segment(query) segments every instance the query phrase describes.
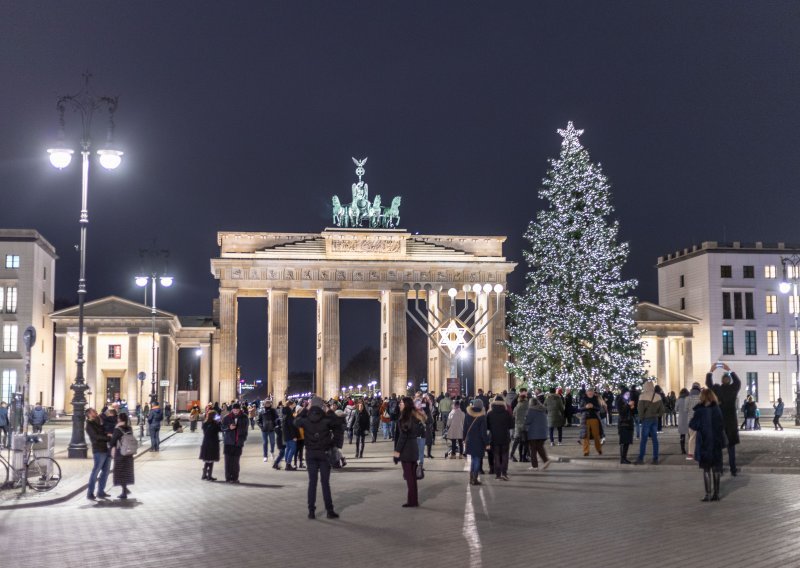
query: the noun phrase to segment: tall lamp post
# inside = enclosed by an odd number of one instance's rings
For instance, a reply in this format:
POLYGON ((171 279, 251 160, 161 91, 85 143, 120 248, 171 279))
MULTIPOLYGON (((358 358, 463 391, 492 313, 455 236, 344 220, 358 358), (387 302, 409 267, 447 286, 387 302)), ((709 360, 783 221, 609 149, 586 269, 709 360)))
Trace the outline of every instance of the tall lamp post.
MULTIPOLYGON (((165 287, 171 287, 174 281, 172 277, 154 272, 148 276, 136 276, 135 281, 136 285, 140 287, 144 287, 151 283, 151 289, 152 351, 151 385, 150 400, 150 405, 157 401, 158 398, 156 389, 158 380, 158 351, 156 341, 156 313, 157 315, 156 300, 157 284, 159 283, 165 287)), ((161 251, 162 253, 168 251, 161 251)))
POLYGON ((786 294, 792 291, 792 299, 791 304, 793 308, 794 324, 795 329, 793 347, 794 347, 796 368, 795 375, 795 403, 796 407, 795 412, 795 425, 800 427, 800 349, 798 349, 798 343, 800 334, 798 326, 798 320, 800 308, 798 300, 798 279, 800 279, 800 255, 795 253, 789 257, 782 257, 781 260, 783 271, 783 279, 779 286, 781 293, 786 294))
POLYGON ((70 387, 74 394, 71 403, 73 408, 72 435, 68 450, 68 458, 86 458, 88 450, 84 434, 84 427, 86 402, 85 393, 89 388, 85 381, 84 368, 85 363, 83 342, 84 326, 84 306, 86 291, 85 267, 86 263, 86 236, 88 221, 88 186, 91 140, 91 124, 94 111, 105 107, 109 115, 109 122, 106 146, 102 149, 97 150, 100 165, 106 169, 112 170, 117 168, 121 162, 122 152, 113 148, 114 116, 118 102, 118 97, 96 96, 89 91, 90 74, 84 73, 84 86, 77 94, 61 96, 57 101, 57 110, 59 114, 59 136, 56 146, 47 150, 51 164, 58 169, 66 168, 70 164, 74 151, 65 143, 65 111, 70 109, 80 114, 82 126, 81 144, 82 166, 82 195, 80 219, 80 242, 79 246, 80 262, 78 289, 79 314, 78 319, 78 338, 77 369, 75 381, 70 387))

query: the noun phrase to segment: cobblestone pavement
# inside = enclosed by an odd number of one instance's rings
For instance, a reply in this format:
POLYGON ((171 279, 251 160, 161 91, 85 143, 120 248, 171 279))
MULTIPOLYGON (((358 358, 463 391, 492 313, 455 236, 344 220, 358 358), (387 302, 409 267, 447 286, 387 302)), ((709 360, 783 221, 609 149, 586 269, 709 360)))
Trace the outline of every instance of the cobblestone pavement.
MULTIPOLYGON (((260 434, 255 431, 242 459, 241 486, 200 481, 201 463, 197 458, 201 434, 183 433, 163 443, 160 454, 146 453, 136 461, 136 480, 130 500, 89 502, 81 496, 46 507, 0 511, 0 555, 3 565, 64 566, 97 566, 120 561, 141 566, 187 565, 235 562, 239 566, 272 566, 287 562, 311 562, 330 567, 378 563, 389 567, 435 563, 456 566, 563 566, 574 563, 675 566, 771 567, 800 565, 798 476, 749 472, 746 460, 759 461, 763 455, 740 452, 745 471, 736 478, 723 476, 721 503, 702 503, 702 474, 677 454, 665 458, 675 466, 616 467, 616 448, 607 442, 605 456, 553 464, 548 470, 533 474, 524 463, 512 464, 510 482, 500 482, 485 476, 482 487, 467 486, 466 460, 442 460, 442 445, 435 446, 435 460, 426 460, 426 477, 420 484, 420 509, 401 509, 406 489, 399 469, 391 464, 389 443, 367 444, 364 460, 350 459, 348 467, 332 475, 334 501, 340 520, 306 519, 306 473, 275 471, 261 461, 260 434)), ((744 434, 742 449, 788 445, 796 451, 800 432, 787 429, 782 437, 765 431, 744 434)), ((576 429, 569 429, 564 446, 552 448, 552 456, 566 459, 577 454, 576 429)), ((667 431, 663 439, 666 452, 675 434, 667 431)), ((345 456, 353 453, 354 446, 345 446, 345 456)))

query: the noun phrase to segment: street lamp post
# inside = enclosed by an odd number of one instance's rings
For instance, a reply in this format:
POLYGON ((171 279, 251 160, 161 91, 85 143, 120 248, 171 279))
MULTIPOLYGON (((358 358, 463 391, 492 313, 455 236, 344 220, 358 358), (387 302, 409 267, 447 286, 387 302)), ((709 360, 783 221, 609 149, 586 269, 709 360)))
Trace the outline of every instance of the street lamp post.
MULTIPOLYGON (((156 341, 156 316, 157 312, 156 303, 157 282, 166 287, 170 287, 174 281, 172 277, 154 272, 149 276, 136 276, 135 281, 136 285, 140 287, 144 287, 151 283, 151 315, 152 325, 151 329, 152 337, 152 354, 151 383, 150 402, 151 406, 158 399, 156 390, 158 378, 158 351, 156 341)), ((169 251, 160 251, 154 255, 159 257, 165 252, 167 256, 169 251)), ((142 256, 146 251, 141 252, 142 256)))
POLYGON ((78 288, 78 350, 76 362, 77 368, 75 381, 70 387, 74 394, 71 403, 73 408, 72 435, 68 450, 68 458, 87 458, 88 449, 84 434, 84 428, 86 401, 85 394, 89 387, 85 382, 84 371, 84 307, 86 292, 86 237, 88 221, 88 183, 91 141, 91 122, 95 110, 106 108, 109 114, 109 125, 106 147, 97 151, 100 165, 106 169, 115 170, 120 164, 123 153, 113 148, 114 114, 117 108, 118 97, 94 96, 89 90, 90 74, 84 73, 84 86, 77 94, 61 96, 57 101, 57 110, 59 114, 59 138, 56 146, 47 150, 51 164, 58 169, 63 169, 70 164, 74 151, 65 144, 65 112, 69 108, 80 113, 82 128, 81 144, 82 166, 82 194, 80 220, 80 242, 79 246, 80 262, 78 288))
POLYGON ((800 277, 800 254, 794 254, 789 257, 782 257, 781 261, 783 269, 783 280, 779 287, 780 291, 785 294, 792 292, 792 302, 794 321, 794 340, 793 344, 795 355, 795 362, 796 366, 795 377, 795 425, 800 427, 800 349, 798 349, 798 342, 800 334, 798 323, 800 308, 798 300, 798 280, 800 277), (790 279, 788 267, 792 267, 790 279))

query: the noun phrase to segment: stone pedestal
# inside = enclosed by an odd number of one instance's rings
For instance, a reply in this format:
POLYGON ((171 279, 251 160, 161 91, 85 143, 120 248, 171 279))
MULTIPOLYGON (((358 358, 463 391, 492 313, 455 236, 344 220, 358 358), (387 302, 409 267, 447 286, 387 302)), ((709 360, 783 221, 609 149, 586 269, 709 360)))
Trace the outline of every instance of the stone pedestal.
POLYGON ((289 299, 287 290, 270 289, 268 297, 268 392, 271 392, 276 399, 281 400, 287 395, 288 384, 288 309, 289 299))

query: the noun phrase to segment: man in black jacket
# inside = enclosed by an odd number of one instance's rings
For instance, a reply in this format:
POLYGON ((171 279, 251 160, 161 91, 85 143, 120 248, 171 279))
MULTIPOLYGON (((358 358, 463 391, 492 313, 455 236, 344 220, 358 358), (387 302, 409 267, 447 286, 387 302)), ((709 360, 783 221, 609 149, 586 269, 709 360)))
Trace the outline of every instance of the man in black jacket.
POLYGON ((715 393, 719 401, 719 406, 723 416, 724 429, 728 439, 728 451, 730 471, 732 476, 737 476, 735 452, 735 447, 739 442, 739 436, 737 414, 737 397, 741 386, 741 382, 737 375, 725 364, 721 365, 725 372, 722 378, 722 384, 713 384, 713 373, 718 366, 714 363, 706 376, 706 386, 715 393))
POLYGON ((90 475, 87 493, 88 500, 95 500, 95 484, 98 488, 97 497, 104 498, 109 497, 105 492, 105 488, 111 464, 111 459, 108 446, 110 437, 105 431, 103 421, 94 408, 87 408, 85 412, 87 419, 85 430, 89 437, 92 446, 94 465, 90 475))
POLYGON ((327 518, 334 519, 340 517, 334 510, 330 486, 330 469, 329 452, 338 440, 343 440, 343 431, 341 422, 326 412, 322 399, 316 396, 311 401, 307 415, 300 417, 297 421, 296 426, 303 429, 305 442, 307 469, 309 478, 308 493, 308 519, 314 519, 317 487, 317 479, 320 478, 324 503, 327 513, 327 518))
POLYGON ((239 403, 234 403, 231 412, 222 419, 221 430, 222 428, 224 446, 223 451, 225 458, 225 474, 226 482, 237 484, 239 483, 240 466, 240 460, 242 453, 244 444, 247 438, 248 432, 249 420, 247 416, 243 414, 239 403))

